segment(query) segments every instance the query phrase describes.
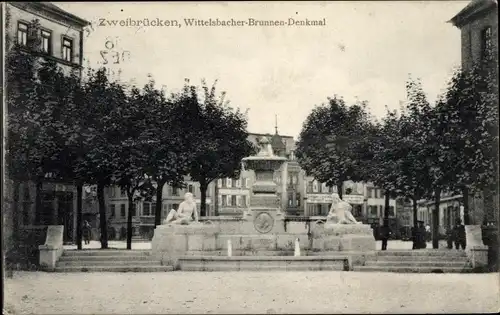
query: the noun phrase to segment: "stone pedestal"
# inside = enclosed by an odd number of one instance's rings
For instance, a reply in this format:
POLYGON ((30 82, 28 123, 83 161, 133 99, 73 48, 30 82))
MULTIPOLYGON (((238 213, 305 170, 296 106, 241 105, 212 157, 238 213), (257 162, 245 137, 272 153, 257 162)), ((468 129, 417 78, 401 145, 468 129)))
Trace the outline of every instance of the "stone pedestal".
POLYGON ((189 251, 212 251, 216 249, 216 236, 218 228, 210 224, 193 223, 189 225, 180 225, 170 224, 157 226, 154 232, 154 236, 152 240, 152 252, 155 257, 161 260, 163 265, 172 265, 177 267, 179 257, 185 255, 189 251))
POLYGON ((361 224, 318 224, 312 228, 312 251, 372 251, 376 249, 376 241, 373 235, 372 229, 369 225, 361 224))

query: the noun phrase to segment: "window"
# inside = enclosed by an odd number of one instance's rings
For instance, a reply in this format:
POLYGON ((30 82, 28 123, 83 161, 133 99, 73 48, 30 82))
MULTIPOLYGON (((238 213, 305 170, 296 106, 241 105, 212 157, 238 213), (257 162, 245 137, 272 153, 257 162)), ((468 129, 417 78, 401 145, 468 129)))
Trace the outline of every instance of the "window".
POLYGON ((232 188, 232 180, 229 178, 227 178, 226 181, 226 187, 230 188, 231 186, 232 188))
POLYGON ((20 45, 26 46, 27 44, 28 24, 22 22, 18 22, 17 39, 17 43, 20 45))
POLYGON ((236 202, 238 207, 241 207, 242 205, 241 200, 241 196, 236 196, 236 202))
POLYGON ((301 200, 300 193, 296 193, 296 206, 299 207, 301 206, 301 200))
POLYGON ((178 210, 179 206, 179 204, 175 203, 176 204, 172 204, 172 209, 177 210, 178 210))
POLYGON ((238 178, 235 182, 235 184, 237 188, 241 188, 241 180, 239 179, 238 178))
POLYGON ((307 184, 307 192, 309 193, 313 191, 313 181, 308 181, 307 184))
POLYGON ((125 217, 126 215, 126 206, 125 204, 121 204, 120 207, 121 217, 125 217))
POLYGON ((67 61, 72 62, 73 58, 73 42, 71 39, 67 38, 63 38, 62 49, 62 56, 65 61, 67 61))
POLYGON ((146 216, 152 215, 151 214, 151 203, 147 202, 144 202, 143 205, 143 215, 146 216))
POLYGON ((195 193, 194 186, 190 184, 188 186, 188 192, 193 194, 193 197, 195 193))
POLYGON ((42 30, 41 31, 41 47, 43 53, 50 54, 52 53, 52 35, 50 31, 42 30))
POLYGON ((248 178, 244 178, 243 181, 243 186, 244 188, 248 188, 248 178))
POLYGON ((231 204, 232 206, 236 206, 237 204, 237 198, 235 197, 238 197, 234 195, 232 196, 231 197, 231 204))
POLYGON ((221 205, 223 206, 227 206, 227 196, 225 195, 221 195, 221 201, 222 201, 221 205))
POLYGON ((120 195, 121 197, 125 197, 126 195, 126 190, 122 188, 120 188, 120 195))
POLYGON ((111 204, 110 207, 111 218, 114 218, 116 214, 115 212, 116 210, 115 208, 117 207, 113 204, 111 204))
POLYGON ((389 209, 389 216, 395 216, 394 207, 395 206, 390 206, 389 209))
POLYGON ((110 193, 111 197, 115 197, 115 188, 116 187, 112 186, 110 188, 110 193))
POLYGON ((383 216, 384 214, 384 210, 382 204, 381 206, 380 204, 379 209, 380 216, 383 216))
POLYGON ((172 196, 179 196, 179 191, 177 187, 172 187, 172 196))
POLYGON ((370 216, 375 217, 379 216, 378 215, 377 206, 372 206, 374 205, 370 206, 369 205, 370 212, 370 216))
POLYGON ((288 205, 289 207, 293 207, 294 203, 293 202, 293 193, 289 192, 288 195, 288 205))
POLYGON ((247 207, 248 206, 247 203, 247 197, 248 196, 245 195, 241 196, 242 201, 242 205, 243 207, 247 207))
POLYGON ((487 27, 481 31, 481 57, 483 60, 491 57, 492 47, 492 31, 491 27, 487 27))
POLYGON ((315 179, 313 182, 312 189, 313 192, 318 192, 318 183, 315 179))

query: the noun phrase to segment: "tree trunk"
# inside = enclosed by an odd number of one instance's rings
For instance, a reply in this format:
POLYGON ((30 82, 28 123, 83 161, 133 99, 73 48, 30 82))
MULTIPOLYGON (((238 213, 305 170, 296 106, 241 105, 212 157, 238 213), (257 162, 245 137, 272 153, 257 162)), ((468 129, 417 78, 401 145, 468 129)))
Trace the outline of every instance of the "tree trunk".
POLYGON ((128 199, 128 204, 127 225, 127 249, 131 251, 132 241, 132 216, 135 205, 133 201, 133 192, 128 191, 127 189, 128 199))
POLYGON ((102 183, 98 183, 97 188, 98 199, 100 218, 100 234, 101 248, 103 249, 107 249, 108 247, 107 222, 106 210, 104 196, 104 184, 102 183))
POLYGON ((82 222, 83 218, 82 203, 83 191, 82 193, 83 188, 83 184, 79 181, 76 186, 77 192, 77 223, 76 221, 77 229, 77 249, 80 250, 82 249, 82 222))
MULTIPOLYGON (((14 179, 13 184, 13 197, 12 202, 13 200, 12 209, 13 231, 12 235, 14 243, 17 247, 20 234, 19 231, 20 227, 19 220, 19 206, 20 186, 20 182, 14 179)), ((28 182, 26 182, 26 185, 28 185, 28 182)))
POLYGON ((435 193, 435 201, 432 219, 433 217, 432 224, 432 244, 434 249, 437 249, 439 246, 439 212, 440 206, 439 208, 441 190, 436 188, 435 193))
POLYGON ((208 188, 208 184, 204 181, 200 181, 200 188, 201 198, 200 213, 200 217, 203 217, 207 215, 206 210, 206 192, 208 188))
POLYGON ((341 182, 337 183, 337 191, 340 199, 342 199, 343 195, 343 190, 342 192, 343 185, 343 181, 339 181, 341 182))
POLYGON ((42 188, 43 182, 39 180, 37 180, 35 184, 36 185, 35 200, 35 215, 36 219, 35 220, 35 224, 42 224, 45 222, 41 222, 42 218, 40 217, 42 213, 42 188))
POLYGON ((384 221, 384 226, 388 226, 389 224, 389 217, 390 199, 390 194, 388 190, 386 190, 385 193, 384 218, 383 223, 384 221))
POLYGON ((157 182, 156 196, 155 213, 155 229, 157 225, 161 225, 162 204, 162 196, 163 188, 166 182, 165 180, 161 179, 161 180, 157 182))
POLYGON ((213 199, 214 209, 214 215, 217 216, 219 215, 219 208, 218 199, 219 201, 218 195, 219 193, 218 180, 214 180, 216 181, 215 184, 214 195, 213 199))
POLYGON ((416 229, 418 225, 418 218, 417 214, 418 214, 417 200, 414 196, 412 199, 413 203, 413 225, 416 229))
POLYGON ((470 223, 469 201, 469 190, 467 186, 464 186, 462 190, 463 201, 464 213, 464 225, 469 225, 470 223))

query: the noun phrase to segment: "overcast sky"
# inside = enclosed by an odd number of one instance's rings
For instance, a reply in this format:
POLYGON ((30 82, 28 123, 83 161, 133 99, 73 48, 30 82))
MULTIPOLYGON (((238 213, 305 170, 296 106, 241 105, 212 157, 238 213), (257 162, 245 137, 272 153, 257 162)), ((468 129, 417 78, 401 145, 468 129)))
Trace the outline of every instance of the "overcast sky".
POLYGON ((114 50, 130 52, 130 59, 113 67, 122 69, 121 79, 143 86, 150 72, 160 88, 164 84, 169 92, 181 89, 185 77, 198 84, 204 77, 209 84, 218 79, 218 90, 227 92, 227 97, 233 106, 249 110, 249 132, 274 132, 275 114, 278 114, 279 133, 298 137, 303 122, 313 107, 326 101, 327 97, 336 94, 344 97, 350 103, 357 99, 368 101, 370 113, 378 117, 384 116, 386 104, 391 109, 399 108, 399 102, 405 99, 405 82, 409 74, 421 78, 429 100, 433 101, 442 90, 453 71, 460 63, 460 31, 446 22, 466 5, 469 1, 353 2, 305 3, 298 2, 222 3, 57 3, 60 7, 93 23, 93 29, 86 38, 84 54, 91 66, 97 67, 102 63, 101 50, 105 50, 106 37, 118 38, 118 45, 114 50), (188 27, 183 23, 185 18, 214 19, 226 19, 287 20, 291 17, 295 19, 326 20, 326 26, 236 27, 188 27), (182 27, 147 27, 99 26, 103 18, 109 21, 127 19, 178 20, 182 27))

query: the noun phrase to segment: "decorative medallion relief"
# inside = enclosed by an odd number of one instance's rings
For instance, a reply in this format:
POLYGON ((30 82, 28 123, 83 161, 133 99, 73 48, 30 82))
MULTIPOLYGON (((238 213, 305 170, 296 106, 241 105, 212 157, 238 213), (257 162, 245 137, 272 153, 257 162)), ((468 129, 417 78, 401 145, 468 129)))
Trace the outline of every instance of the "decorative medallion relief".
POLYGON ((272 216, 268 213, 266 212, 262 212, 258 214, 257 215, 254 220, 254 226, 257 231, 264 234, 270 232, 272 229, 274 225, 274 220, 272 216))

